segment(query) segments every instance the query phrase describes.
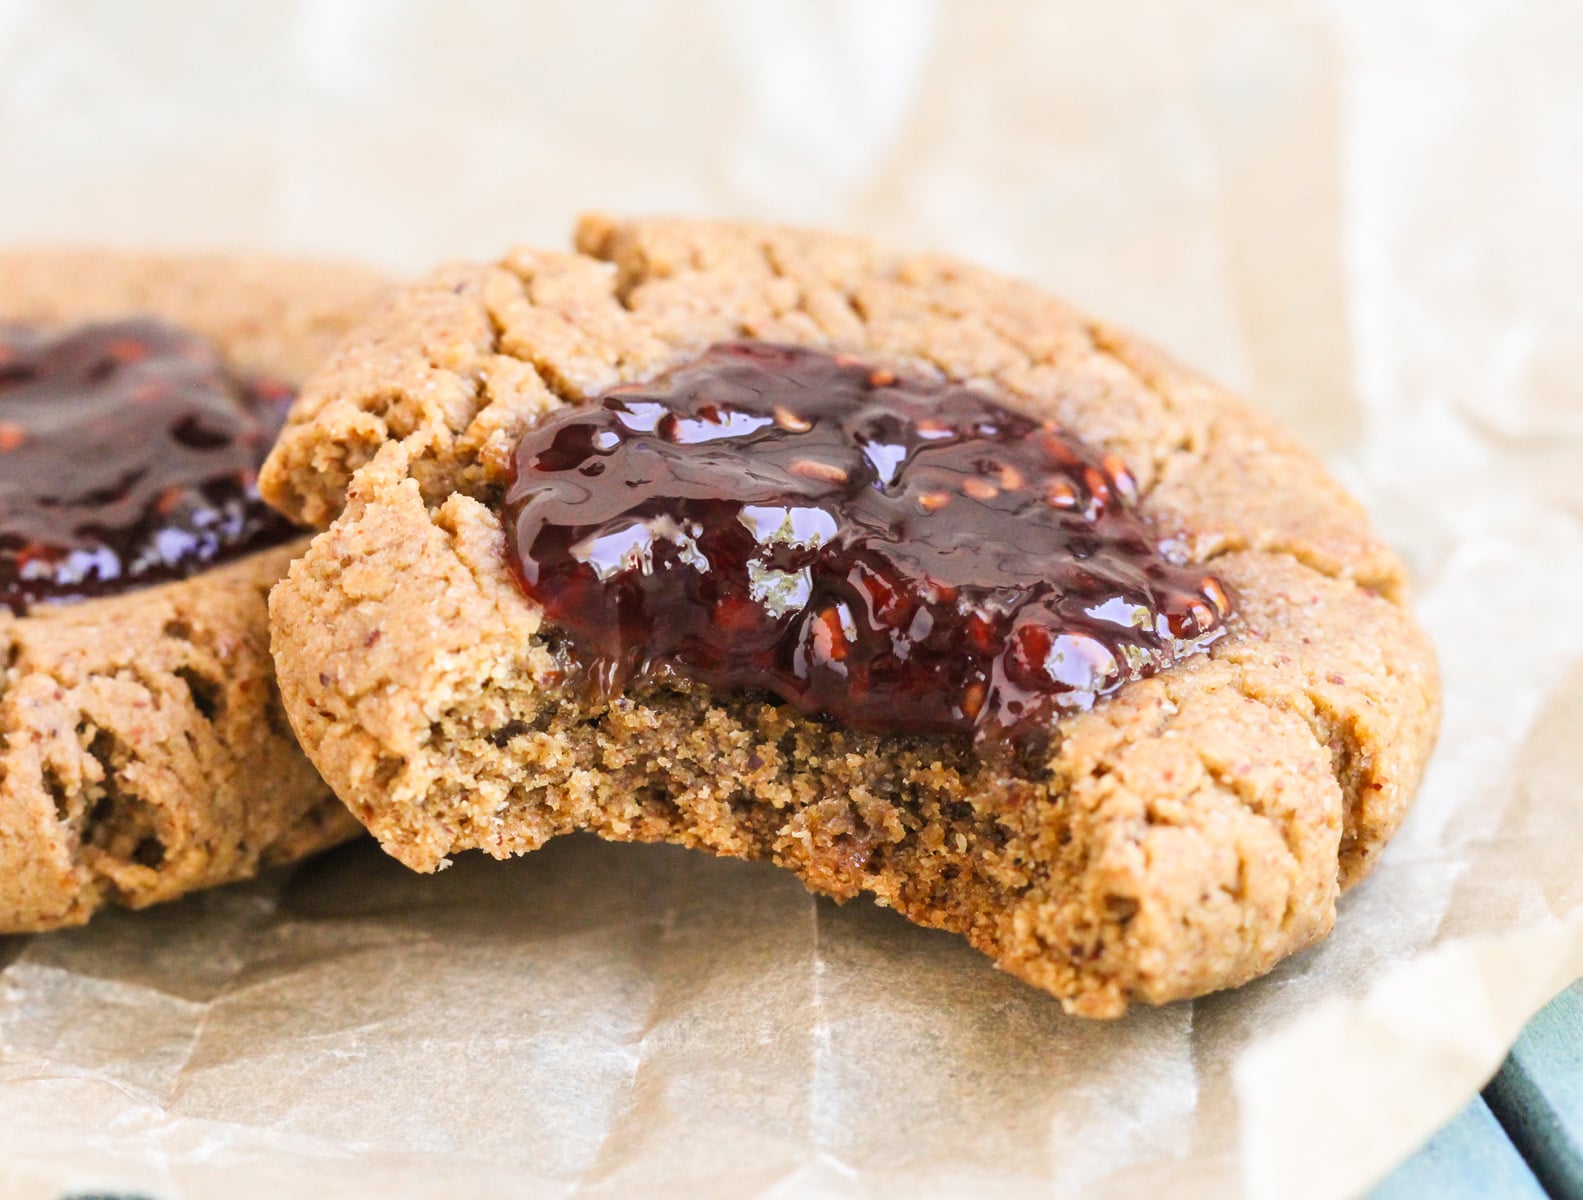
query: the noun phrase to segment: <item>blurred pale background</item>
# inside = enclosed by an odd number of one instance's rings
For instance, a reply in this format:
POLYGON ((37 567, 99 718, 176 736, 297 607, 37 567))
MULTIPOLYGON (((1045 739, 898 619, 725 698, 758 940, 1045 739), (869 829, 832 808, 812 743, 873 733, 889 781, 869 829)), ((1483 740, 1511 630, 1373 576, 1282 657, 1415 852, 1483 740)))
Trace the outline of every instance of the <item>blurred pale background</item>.
MULTIPOLYGON (((875 234, 901 246, 952 250, 1049 284, 1150 334, 1303 423, 1305 408, 1349 403, 1344 274, 1398 223, 1439 223, 1455 244, 1393 264, 1430 311, 1438 290, 1478 285, 1497 306, 1577 259, 1549 241, 1583 205, 1575 178, 1546 193, 1515 194, 1505 170, 1540 155, 1583 159, 1576 89, 1544 72, 1583 59, 1575 4, 1394 5, 1302 4, 1140 4, 1120 22, 1112 4, 1061 0, 859 0, 789 3, 632 0, 604 4, 308 0, 246 5, 189 0, 0 0, 0 238, 257 248, 359 257, 409 271, 450 255, 488 255, 512 240, 563 240, 574 213, 586 208, 715 214, 831 225, 875 234), (1415 179, 1455 176, 1457 193, 1442 208, 1337 190, 1377 157, 1409 163, 1415 179), (1464 82, 1538 35, 1556 51, 1500 89, 1471 94, 1464 82), (1500 159, 1472 172, 1463 157, 1498 128, 1500 159), (1365 105, 1371 129, 1343 150, 1365 105)), ((1314 419, 1309 434, 1333 443, 1339 426, 1314 419)))

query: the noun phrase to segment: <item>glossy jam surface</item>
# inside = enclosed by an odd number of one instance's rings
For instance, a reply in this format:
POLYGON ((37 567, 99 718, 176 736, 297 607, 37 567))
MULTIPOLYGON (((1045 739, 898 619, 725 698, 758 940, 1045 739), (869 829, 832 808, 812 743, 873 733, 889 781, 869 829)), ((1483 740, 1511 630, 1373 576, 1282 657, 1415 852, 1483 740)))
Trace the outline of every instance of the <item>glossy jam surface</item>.
POLYGON ((1169 562, 1132 506, 1136 486, 1123 465, 964 386, 905 377, 815 350, 741 341, 716 346, 691 365, 556 414, 528 432, 518 447, 504 509, 510 557, 522 587, 569 640, 578 660, 607 693, 641 677, 691 679, 717 689, 758 688, 854 728, 887 733, 971 733, 982 739, 1016 737, 1203 647, 1221 634, 1231 606, 1222 585, 1204 572, 1169 562))
POLYGON ((140 585, 184 577, 220 561, 285 540, 296 531, 261 502, 256 491, 257 471, 284 420, 291 394, 283 388, 232 379, 215 349, 202 339, 151 319, 129 319, 51 331, 0 323, 0 604, 20 614, 34 604, 113 594, 140 585))

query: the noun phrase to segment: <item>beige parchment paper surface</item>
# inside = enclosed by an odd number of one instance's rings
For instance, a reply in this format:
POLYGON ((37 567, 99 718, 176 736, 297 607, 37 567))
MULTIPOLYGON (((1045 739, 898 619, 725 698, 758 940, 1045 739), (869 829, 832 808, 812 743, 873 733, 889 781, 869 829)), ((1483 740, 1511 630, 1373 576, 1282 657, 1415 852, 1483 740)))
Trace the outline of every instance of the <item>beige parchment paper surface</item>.
POLYGON ((64 934, 0 940, 0 1194, 37 1199, 111 1187, 156 1197, 1003 1196, 1340 1197, 1365 1189, 1472 1096, 1530 1013, 1583 969, 1583 287, 1583 8, 1561 1, 1458 3, 686 2, 546 5, 309 0, 256 5, 0 0, 0 239, 237 247, 361 257, 403 271, 521 241, 560 242, 585 207, 775 218, 866 231, 900 246, 950 250, 1030 278, 1142 331, 1254 397, 1323 452, 1411 562, 1447 679, 1445 734, 1414 813, 1374 875, 1346 899, 1333 938, 1240 991, 1087 1025, 958 944, 868 905, 818 902, 773 868, 572 838, 511 864, 466 857, 437 877, 416 877, 363 843, 258 881, 64 934))

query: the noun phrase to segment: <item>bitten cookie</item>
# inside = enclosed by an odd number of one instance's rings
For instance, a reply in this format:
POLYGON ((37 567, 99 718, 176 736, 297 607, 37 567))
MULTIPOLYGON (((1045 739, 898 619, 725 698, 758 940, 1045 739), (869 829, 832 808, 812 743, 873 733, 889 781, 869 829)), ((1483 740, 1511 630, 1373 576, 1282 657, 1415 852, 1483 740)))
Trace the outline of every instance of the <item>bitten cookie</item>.
POLYGON ((1320 465, 1259 414, 1144 344, 1024 285, 945 258, 897 256, 850 238, 769 227, 586 218, 571 253, 516 249, 496 264, 448 266, 396 297, 352 336, 300 397, 262 477, 266 497, 322 532, 271 596, 273 643, 286 713, 322 775, 392 855, 423 871, 470 847, 505 857, 573 829, 773 860, 839 899, 866 892, 919 923, 960 932, 1003 967, 1091 1017, 1198 994, 1248 980, 1331 929, 1339 892, 1367 871, 1409 804, 1438 724, 1438 683, 1431 648, 1407 609, 1403 568, 1320 465))
POLYGON ((301 533, 258 501, 255 474, 296 386, 386 291, 382 281, 360 268, 267 260, 23 250, 0 253, 0 721, 0 932, 43 930, 80 923, 108 902, 137 908, 256 873, 261 865, 291 860, 349 837, 358 829, 300 752, 281 708, 268 649, 266 594, 303 546, 301 533))

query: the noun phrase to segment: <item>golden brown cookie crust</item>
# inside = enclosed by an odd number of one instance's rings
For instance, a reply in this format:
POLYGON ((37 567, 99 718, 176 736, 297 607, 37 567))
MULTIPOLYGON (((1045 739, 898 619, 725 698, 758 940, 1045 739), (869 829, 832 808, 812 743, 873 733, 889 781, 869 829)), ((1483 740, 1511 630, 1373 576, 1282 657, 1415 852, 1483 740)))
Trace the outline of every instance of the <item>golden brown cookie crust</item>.
MULTIPOLYGON (((39 930, 80 923, 107 902, 139 907, 256 873, 260 866, 293 859, 351 836, 357 829, 297 747, 280 705, 268 644, 266 596, 303 542, 247 556, 189 579, 80 603, 35 606, 26 616, 0 615, 0 932, 39 930)), ((237 370, 299 383, 386 290, 380 278, 359 268, 273 260, 36 250, 0 253, 0 319, 48 325, 131 315, 155 315, 211 338, 237 370)))
POLYGON ((447 267, 396 297, 353 336, 304 394, 265 472, 266 495, 290 512, 327 528, 271 596, 274 645, 284 702, 306 749, 337 792, 397 858, 426 870, 461 848, 515 854, 573 828, 621 839, 675 841, 788 865, 816 889, 844 898, 865 891, 920 923, 956 930, 1008 969, 1090 1016, 1197 994, 1251 978, 1331 928, 1338 891, 1365 872, 1407 808, 1438 723, 1438 684, 1430 646, 1406 610, 1403 568, 1315 460, 1240 402, 1139 342, 1023 285, 947 259, 894 257, 852 238, 765 227, 588 218, 577 231, 578 254, 515 250, 497 265, 447 267), (1214 650, 1058 723, 1048 761, 1022 769, 978 759, 964 740, 869 736, 807 720, 764 698, 656 688, 596 704, 560 684, 555 635, 509 577, 495 504, 519 433, 542 412, 672 368, 715 342, 744 336, 830 347, 893 368, 969 381, 1123 459, 1139 481, 1143 513, 1237 591, 1239 612, 1214 650))

